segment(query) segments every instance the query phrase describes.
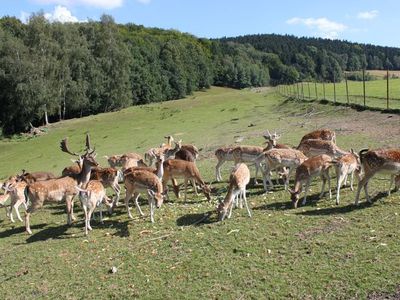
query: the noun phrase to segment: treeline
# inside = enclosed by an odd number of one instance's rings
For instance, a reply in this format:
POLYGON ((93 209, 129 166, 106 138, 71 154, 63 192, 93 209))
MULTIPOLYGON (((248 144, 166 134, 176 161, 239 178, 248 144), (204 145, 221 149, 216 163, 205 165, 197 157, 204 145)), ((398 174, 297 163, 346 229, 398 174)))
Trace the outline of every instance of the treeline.
POLYGON ((283 65, 295 67, 296 72, 291 72, 290 76, 282 76, 281 71, 276 74, 271 74, 271 80, 282 83, 290 83, 299 80, 305 80, 316 79, 322 81, 331 81, 335 80, 340 81, 343 76, 343 71, 358 71, 363 69, 396 70, 400 70, 400 49, 392 47, 384 47, 367 44, 352 43, 345 41, 324 39, 320 38, 300 38, 288 35, 264 34, 250 35, 220 39, 221 42, 233 42, 243 44, 250 45, 259 51, 276 54, 283 65))
POLYGON ((133 24, 121 25, 115 23, 112 17, 103 14, 99 22, 73 23, 66 24, 50 23, 40 13, 31 16, 28 23, 24 24, 15 18, 5 17, 0 20, 0 126, 3 134, 10 134, 26 130, 30 124, 39 125, 53 121, 116 110, 132 105, 181 98, 197 90, 209 87, 213 84, 238 88, 267 85, 269 81, 268 67, 260 58, 260 54, 249 46, 234 46, 199 38, 172 30, 164 30, 139 26, 133 24))
POLYGON ((54 121, 116 110, 133 105, 182 98, 194 91, 207 88, 213 85, 241 88, 289 83, 307 79, 315 79, 329 81, 340 81, 344 70, 359 70, 365 67, 373 69, 391 68, 400 69, 400 49, 388 48, 319 39, 310 39, 273 35, 255 35, 214 40, 202 39, 178 31, 144 27, 133 24, 116 24, 111 16, 103 15, 100 20, 81 23, 49 23, 41 13, 31 15, 27 25, 12 17, 0 18, 0 126, 2 134, 7 135, 27 130, 31 122, 35 126, 54 121))

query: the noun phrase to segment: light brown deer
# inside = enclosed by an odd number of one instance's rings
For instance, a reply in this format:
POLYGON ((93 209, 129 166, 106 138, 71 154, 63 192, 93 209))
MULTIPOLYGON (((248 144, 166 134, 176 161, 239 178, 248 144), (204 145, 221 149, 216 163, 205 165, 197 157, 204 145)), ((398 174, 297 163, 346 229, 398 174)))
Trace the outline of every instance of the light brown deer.
POLYGON ((369 202, 371 202, 370 197, 368 193, 368 183, 371 178, 377 173, 391 174, 391 183, 388 194, 390 194, 391 186, 396 176, 400 175, 400 148, 390 148, 388 149, 380 149, 372 150, 364 149, 359 152, 359 154, 364 173, 363 179, 359 182, 356 196, 355 201, 355 205, 358 205, 361 189, 364 188, 366 199, 369 202))
MULTIPOLYGON (((90 223, 91 218, 92 214, 97 206, 99 206, 103 203, 111 209, 112 204, 106 194, 106 191, 101 181, 97 180, 90 180, 84 189, 76 185, 76 188, 79 192, 79 196, 85 216, 85 235, 88 235, 88 230, 92 230, 90 223)), ((103 223, 102 210, 100 206, 100 222, 103 223)))
MULTIPOLYGON (((4 207, 5 209, 6 214, 7 218, 9 215, 9 211, 8 213, 7 206, 5 204, 9 198, 10 197, 10 193, 7 191, 5 191, 3 195, 2 193, 0 196, 0 206, 4 207)), ((1 182, 0 186, 2 187, 3 185, 1 182)))
POLYGON ((200 173, 195 163, 182 160, 175 159, 171 159, 164 162, 164 172, 162 182, 164 191, 167 191, 167 182, 171 179, 184 178, 184 187, 185 193, 184 200, 186 204, 187 198, 187 186, 188 180, 194 179, 195 182, 199 184, 204 194, 209 201, 211 201, 210 191, 211 191, 209 186, 205 184, 201 177, 200 173))
POLYGON ((354 174, 356 174, 359 182, 361 179, 361 166, 359 158, 359 154, 355 153, 353 149, 349 153, 335 160, 334 159, 335 165, 334 164, 337 180, 337 185, 336 204, 339 205, 340 199, 340 191, 342 184, 347 185, 347 179, 350 174, 350 188, 353 192, 353 186, 354 174))
POLYGON ((92 168, 92 170, 90 178, 92 180, 99 180, 105 188, 110 187, 115 193, 115 197, 113 200, 113 205, 118 205, 118 201, 119 203, 121 189, 119 185, 119 178, 123 175, 119 175, 121 171, 114 168, 108 167, 110 168, 94 167, 96 168, 92 168))
POLYGON ((323 181, 321 192, 319 198, 321 198, 324 194, 325 184, 327 180, 328 182, 329 196, 332 197, 331 191, 329 169, 334 163, 331 157, 327 155, 323 154, 308 159, 301 164, 301 165, 297 167, 296 171, 294 188, 293 190, 289 189, 291 196, 291 200, 294 208, 298 208, 297 207, 298 200, 304 184, 305 184, 304 197, 302 205, 306 205, 306 199, 310 184, 313 178, 319 175, 323 181))
POLYGON ((56 176, 51 172, 42 171, 34 172, 26 172, 26 170, 22 170, 22 174, 20 175, 19 176, 19 180, 25 181, 28 184, 30 184, 37 181, 42 181, 56 178, 56 176))
POLYGON ((240 202, 243 198, 249 217, 253 216, 252 215, 248 206, 246 195, 246 187, 250 180, 250 172, 246 164, 240 163, 236 165, 231 173, 229 183, 228 191, 224 201, 219 204, 217 208, 218 218, 221 222, 226 217, 230 218, 231 216, 233 206, 235 199, 240 197, 240 202))
POLYGON ((344 155, 348 154, 348 152, 341 149, 334 143, 331 141, 322 140, 316 139, 307 139, 309 140, 304 140, 297 148, 297 150, 299 150, 303 152, 307 157, 311 157, 319 155, 324 154, 328 155, 334 158, 337 158, 344 155))
POLYGON ((281 149, 290 149, 292 148, 288 146, 283 144, 277 143, 278 139, 282 138, 281 137, 281 135, 280 135, 275 132, 272 134, 271 134, 268 129, 267 131, 263 136, 266 140, 266 146, 263 150, 263 151, 267 151, 274 148, 281 149))
POLYGON ((105 156, 103 157, 107 159, 107 161, 111 168, 123 167, 123 164, 127 164, 127 161, 132 161, 129 163, 135 166, 146 166, 143 159, 141 155, 137 153, 131 152, 132 153, 127 153, 120 155, 105 156))
MULTIPOLYGON (((175 141, 171 135, 163 137, 167 139, 167 143, 165 145, 164 143, 159 146, 161 147, 155 148, 150 148, 145 154, 145 160, 149 162, 149 166, 152 166, 158 155, 163 154, 167 160, 169 157, 174 155, 180 148, 175 151, 176 152, 171 152, 167 154, 166 151, 172 149, 173 144, 171 144, 175 141)), ((175 145, 177 145, 176 142, 175 145)))
POLYGON ((286 174, 285 185, 285 191, 289 184, 289 179, 292 172, 294 170, 308 158, 300 151, 295 149, 276 149, 274 148, 264 152, 257 157, 256 162, 261 165, 262 162, 265 162, 265 168, 263 171, 263 183, 265 191, 268 191, 267 185, 267 181, 272 188, 273 186, 270 176, 272 170, 281 170, 287 168, 286 174))
POLYGON ((233 158, 232 151, 234 148, 234 146, 230 147, 221 147, 217 149, 216 148, 215 155, 218 161, 216 167, 215 166, 216 172, 216 181, 222 181, 221 170, 222 165, 227 161, 233 161, 233 158))
POLYGON ((126 190, 125 204, 128 214, 129 218, 133 219, 129 206, 129 201, 133 195, 134 200, 138 213, 142 216, 144 215, 139 205, 138 200, 141 192, 147 192, 150 210, 150 219, 153 224, 154 222, 154 213, 155 207, 160 208, 163 202, 163 189, 162 184, 159 178, 153 173, 146 170, 135 170, 125 175, 124 182, 126 190))
POLYGON ((330 141, 336 144, 336 133, 333 131, 329 129, 319 129, 306 134, 302 138, 299 145, 306 140, 312 139, 316 139, 330 141))
POLYGON ((3 185, 2 188, 7 192, 10 197, 10 207, 7 214, 12 222, 15 223, 13 216, 13 210, 14 210, 18 219, 23 222, 19 212, 19 206, 22 204, 27 211, 27 205, 24 192, 27 185, 26 181, 21 181, 19 175, 15 176, 11 176, 3 185))
POLYGON ((243 162, 254 163, 256 171, 254 179, 255 184, 259 183, 257 181, 258 173, 261 168, 261 164, 259 164, 256 160, 256 159, 259 155, 263 153, 263 147, 255 146, 236 146, 232 151, 233 160, 237 163, 243 162))
POLYGON ((59 202, 65 199, 67 210, 67 223, 70 225, 75 218, 73 215, 73 199, 78 192, 75 186, 84 186, 89 182, 92 167, 98 166, 98 164, 95 160, 95 150, 91 150, 89 137, 87 134, 86 141, 86 152, 82 156, 77 153, 69 151, 67 143, 67 138, 61 141, 61 149, 62 151, 75 156, 81 156, 83 159, 83 166, 81 172, 77 175, 72 175, 60 178, 43 181, 39 181, 32 184, 27 187, 27 194, 31 203, 25 214, 25 221, 26 231, 30 234, 32 233, 30 227, 30 216, 33 212, 42 207, 45 202, 59 202))

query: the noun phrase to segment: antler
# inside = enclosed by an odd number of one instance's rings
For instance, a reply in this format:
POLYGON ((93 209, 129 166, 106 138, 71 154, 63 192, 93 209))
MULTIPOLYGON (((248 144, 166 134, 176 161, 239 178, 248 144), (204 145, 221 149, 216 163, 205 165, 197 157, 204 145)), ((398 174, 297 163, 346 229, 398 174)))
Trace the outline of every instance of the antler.
POLYGON ((271 135, 268 129, 267 128, 267 132, 262 136, 266 139, 269 140, 271 137, 271 135))
POLYGON ((79 154, 75 152, 71 152, 68 148, 67 144, 68 140, 68 138, 64 138, 60 143, 60 147, 61 151, 62 151, 75 156, 80 156, 79 154))
POLYGON ((92 149, 91 146, 90 137, 88 133, 86 135, 86 151, 85 155, 92 155, 95 151, 95 149, 92 149))

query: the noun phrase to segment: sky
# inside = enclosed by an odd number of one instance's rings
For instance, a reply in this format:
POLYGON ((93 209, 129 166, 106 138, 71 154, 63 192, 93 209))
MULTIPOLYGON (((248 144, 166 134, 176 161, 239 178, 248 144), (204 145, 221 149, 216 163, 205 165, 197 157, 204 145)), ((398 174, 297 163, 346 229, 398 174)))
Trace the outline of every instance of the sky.
POLYGON ((353 42, 366 43, 377 45, 400 47, 399 31, 400 27, 400 0, 336 0, 332 1, 320 0, 218 0, 0 0, 0 16, 14 16, 27 23, 30 14, 42 11, 50 22, 83 22, 89 20, 98 20, 102 14, 112 15, 117 23, 132 23, 149 27, 156 27, 166 29, 173 29, 192 34, 198 37, 212 38, 229 37, 241 35, 271 33, 345 40, 353 42))

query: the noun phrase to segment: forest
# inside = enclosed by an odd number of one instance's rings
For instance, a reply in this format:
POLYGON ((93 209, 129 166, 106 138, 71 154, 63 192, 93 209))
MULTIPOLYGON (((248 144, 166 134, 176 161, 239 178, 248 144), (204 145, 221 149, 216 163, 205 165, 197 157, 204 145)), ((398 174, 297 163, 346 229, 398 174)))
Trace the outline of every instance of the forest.
POLYGON ((208 88, 212 85, 239 88, 292 83, 301 80, 340 81, 344 70, 355 71, 363 68, 374 69, 400 69, 400 49, 329 40, 275 35, 252 35, 232 38, 210 39, 200 38, 179 31, 145 27, 133 24, 117 24, 111 16, 103 15, 100 20, 81 23, 51 23, 40 13, 32 15, 26 24, 13 17, 0 18, 0 101, 1 105, 0 118, 1 136, 27 131, 31 123, 36 126, 65 119, 118 110, 129 106, 182 98, 194 91, 208 88))

